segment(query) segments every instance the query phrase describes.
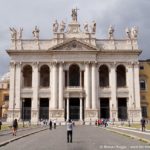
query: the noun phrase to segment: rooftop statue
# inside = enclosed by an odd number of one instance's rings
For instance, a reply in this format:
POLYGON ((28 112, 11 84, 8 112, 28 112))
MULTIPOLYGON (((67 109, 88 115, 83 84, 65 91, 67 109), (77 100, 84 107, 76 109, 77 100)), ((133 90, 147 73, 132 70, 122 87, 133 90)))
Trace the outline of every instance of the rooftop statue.
POLYGON ((55 22, 53 24, 53 32, 57 32, 58 30, 59 25, 56 19, 55 22))
POLYGON ((135 26, 131 28, 131 38, 133 39, 137 39, 138 33, 138 28, 135 26))
POLYGON ((33 35, 35 39, 39 39, 39 33, 40 31, 36 25, 35 28, 32 33, 33 33, 33 35))
POLYGON ((111 24, 108 30, 109 38, 109 39, 113 39, 114 37, 114 30, 115 32, 114 28, 114 26, 113 28, 111 24))
POLYGON ((128 28, 125 29, 125 30, 127 38, 130 39, 131 37, 131 30, 128 28))
POLYGON ((17 36, 18 39, 22 39, 22 37, 23 27, 22 29, 21 27, 17 33, 18 38, 17 36))
POLYGON ((93 21, 91 27, 92 33, 95 33, 96 31, 96 23, 97 22, 93 21))
POLYGON ((88 25, 88 23, 86 21, 84 25, 84 30, 85 32, 89 32, 88 25))
POLYGON ((72 19, 72 20, 77 22, 77 10, 79 9, 76 8, 74 9, 72 9, 72 15, 71 13, 72 19))
POLYGON ((62 22, 60 24, 60 32, 64 32, 64 31, 66 27, 66 23, 62 20, 62 22))
POLYGON ((9 30, 10 28, 11 38, 11 39, 15 39, 16 41, 17 37, 17 30, 15 28, 11 28, 10 26, 9 30))

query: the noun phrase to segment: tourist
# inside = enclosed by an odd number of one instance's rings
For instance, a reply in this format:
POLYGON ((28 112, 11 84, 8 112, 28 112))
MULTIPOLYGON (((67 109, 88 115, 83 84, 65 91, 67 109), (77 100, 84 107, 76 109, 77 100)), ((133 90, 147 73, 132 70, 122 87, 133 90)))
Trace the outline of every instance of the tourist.
POLYGON ((49 129, 52 130, 52 121, 50 119, 49 125, 49 129))
POLYGON ((54 125, 54 129, 56 129, 56 120, 53 121, 54 125))
POLYGON ((1 131, 2 122, 0 119, 0 129, 1 131))
POLYGON ((142 131, 145 131, 145 126, 146 120, 145 122, 144 116, 141 120, 141 123, 142 131))
POLYGON ((13 136, 16 136, 17 129, 18 127, 18 123, 16 118, 13 122, 13 136))
POLYGON ((67 142, 70 143, 68 142, 72 143, 72 136, 73 132, 72 134, 73 130, 73 124, 69 118, 69 121, 67 123, 67 142))

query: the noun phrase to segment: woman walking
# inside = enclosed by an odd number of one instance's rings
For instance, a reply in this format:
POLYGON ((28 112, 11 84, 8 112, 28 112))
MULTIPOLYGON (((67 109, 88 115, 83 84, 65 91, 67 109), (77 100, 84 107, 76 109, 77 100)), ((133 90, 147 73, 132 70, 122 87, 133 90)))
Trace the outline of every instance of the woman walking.
POLYGON ((13 136, 16 136, 17 129, 18 127, 18 123, 16 118, 13 122, 13 136))

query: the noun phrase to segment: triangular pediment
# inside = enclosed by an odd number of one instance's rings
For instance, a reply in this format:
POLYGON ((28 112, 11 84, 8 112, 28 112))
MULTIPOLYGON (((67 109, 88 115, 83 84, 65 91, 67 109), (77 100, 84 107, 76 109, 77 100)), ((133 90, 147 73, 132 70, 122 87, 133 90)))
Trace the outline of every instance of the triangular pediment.
POLYGON ((82 41, 79 41, 78 39, 72 38, 74 39, 66 40, 66 41, 51 48, 48 50, 68 50, 77 51, 80 50, 78 51, 84 50, 82 51, 87 50, 97 50, 97 48, 96 47, 82 41))

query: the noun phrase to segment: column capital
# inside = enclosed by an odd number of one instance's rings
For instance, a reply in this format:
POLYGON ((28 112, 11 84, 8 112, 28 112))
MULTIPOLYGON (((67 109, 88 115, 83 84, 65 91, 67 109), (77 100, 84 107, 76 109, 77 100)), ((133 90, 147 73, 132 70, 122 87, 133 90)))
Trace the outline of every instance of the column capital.
POLYGON ((16 63, 17 62, 12 61, 11 63, 10 61, 10 66, 11 68, 15 67, 16 63))
POLYGON ((116 64, 117 66, 116 62, 112 62, 111 64, 110 62, 110 67, 112 68, 116 68, 116 64))
POLYGON ((86 65, 90 65, 91 62, 89 61, 84 61, 85 66, 86 65))
POLYGON ((23 62, 16 62, 16 67, 21 67, 22 63, 23 62))
POLYGON ((38 67, 39 63, 40 62, 34 62, 32 63, 33 67, 36 67, 34 68, 38 67))

